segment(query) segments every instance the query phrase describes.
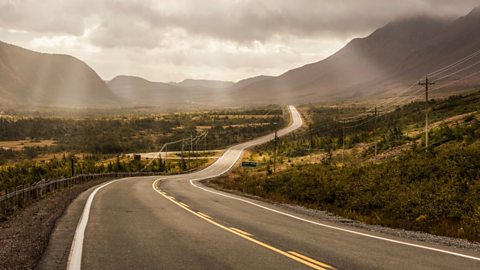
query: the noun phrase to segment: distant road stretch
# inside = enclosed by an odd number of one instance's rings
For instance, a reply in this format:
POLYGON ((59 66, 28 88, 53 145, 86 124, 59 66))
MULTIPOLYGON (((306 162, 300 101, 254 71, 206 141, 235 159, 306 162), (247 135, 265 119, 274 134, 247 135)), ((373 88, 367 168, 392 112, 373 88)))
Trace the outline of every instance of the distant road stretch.
MULTIPOLYGON (((198 181, 222 175, 232 169, 246 148, 265 143, 273 139, 274 133, 248 142, 231 147, 214 163, 205 169, 194 173, 176 176, 127 178, 112 181, 92 189, 75 200, 57 225, 46 253, 39 266, 40 269, 64 268, 75 269, 277 269, 480 269, 480 253, 409 240, 318 219, 296 211, 286 210, 279 206, 211 189, 204 186, 198 181)), ((303 123, 301 116, 295 107, 289 106, 292 121, 288 127, 278 132, 280 137, 299 129, 303 123)))

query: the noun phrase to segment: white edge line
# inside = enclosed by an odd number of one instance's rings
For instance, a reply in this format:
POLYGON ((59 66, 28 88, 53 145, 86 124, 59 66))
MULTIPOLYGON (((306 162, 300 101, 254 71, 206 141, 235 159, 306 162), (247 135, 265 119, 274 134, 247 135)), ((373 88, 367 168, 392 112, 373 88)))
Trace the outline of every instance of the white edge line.
POLYGON ((208 178, 198 179, 194 179, 190 180, 191 185, 202 190, 218 195, 250 204, 263 209, 296 219, 301 221, 320 226, 332 229, 350 233, 367 237, 385 241, 419 248, 448 254, 461 257, 470 259, 480 261, 480 258, 463 254, 440 249, 406 242, 391 239, 373 235, 359 232, 342 228, 329 225, 318 222, 303 218, 274 209, 243 199, 232 196, 218 192, 207 189, 197 185, 192 181, 197 181, 206 179, 210 179, 208 178))
POLYGON ((97 192, 103 188, 113 183, 127 179, 125 178, 123 179, 119 179, 108 182, 96 188, 89 196, 83 210, 82 215, 76 229, 75 233, 71 247, 67 263, 67 270, 81 270, 81 262, 82 258, 84 237, 89 218, 91 206, 94 198, 97 192))
MULTIPOLYGON (((76 229, 70 251, 67 263, 67 270, 80 270, 82 258, 84 237, 89 218, 91 206, 94 198, 97 192, 107 186, 113 183, 127 179, 127 178, 113 180, 102 185, 96 188, 89 196, 83 210, 82 215, 76 229)), ((230 171, 238 160, 243 152, 246 148, 253 145, 249 145, 241 148, 237 157, 234 163, 223 173, 230 171)), ((282 130, 284 132, 290 129, 296 130, 299 127, 294 127, 293 124, 288 127, 282 130)), ((258 138, 257 140, 273 135, 271 134, 258 138)), ((294 106, 289 106, 290 111, 294 110, 294 106)), ((228 148, 222 156, 226 154, 231 148, 228 148)), ((302 119, 300 117, 301 123, 303 123, 302 119)), ((295 110, 298 115, 300 113, 295 110)), ((216 163, 213 163, 211 166, 216 163)), ((293 116, 292 121, 293 123, 293 116)))
POLYGON ((447 254, 470 259, 480 261, 480 257, 471 256, 459 253, 426 246, 406 242, 387 238, 359 232, 329 225, 307 219, 303 218, 274 209, 252 202, 248 200, 225 194, 225 193, 215 191, 196 185, 193 181, 197 181, 209 179, 221 176, 231 170, 238 160, 245 149, 252 145, 239 149, 239 153, 237 157, 230 167, 224 171, 217 174, 217 175, 193 179, 190 180, 190 184, 195 187, 202 190, 218 195, 232 199, 244 202, 263 209, 295 219, 312 224, 323 227, 336 230, 371 238, 404 245, 423 249, 447 254))

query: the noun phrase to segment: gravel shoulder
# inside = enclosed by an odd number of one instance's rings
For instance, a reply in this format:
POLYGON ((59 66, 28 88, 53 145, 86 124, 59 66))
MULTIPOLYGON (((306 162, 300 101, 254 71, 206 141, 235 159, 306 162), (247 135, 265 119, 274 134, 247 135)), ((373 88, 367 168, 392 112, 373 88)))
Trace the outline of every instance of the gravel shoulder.
POLYGON ((31 204, 25 208, 17 211, 5 221, 0 222, 0 269, 32 269, 36 267, 48 246, 50 237, 57 221, 74 199, 78 197, 83 192, 92 187, 108 180, 98 180, 71 187, 59 192, 52 194, 45 198, 31 204))
POLYGON ((335 223, 354 228, 359 228, 368 231, 382 233, 398 237, 427 243, 436 244, 478 252, 480 252, 480 243, 476 242, 471 242, 464 239, 454 238, 434 235, 422 232, 393 228, 385 227, 377 225, 372 225, 335 215, 325 211, 303 207, 303 206, 280 203, 265 199, 261 197, 251 195, 235 190, 225 189, 218 185, 211 182, 212 178, 201 182, 206 186, 225 192, 272 204, 283 209, 308 216, 320 221, 323 221, 335 223))

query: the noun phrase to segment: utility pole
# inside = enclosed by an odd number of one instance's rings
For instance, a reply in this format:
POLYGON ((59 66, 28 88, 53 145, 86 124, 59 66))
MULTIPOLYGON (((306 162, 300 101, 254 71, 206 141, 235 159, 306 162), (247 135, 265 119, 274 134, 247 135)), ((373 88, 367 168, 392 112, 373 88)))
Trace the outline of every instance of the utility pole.
POLYGON ((180 171, 182 171, 186 169, 185 158, 184 149, 185 139, 182 139, 181 144, 182 142, 181 148, 181 152, 180 167, 180 171))
POLYGON ((375 135, 376 135, 376 131, 377 125, 376 126, 377 118, 377 106, 375 106, 375 108, 374 113, 375 111, 374 118, 375 116, 374 121, 374 133, 375 145, 374 150, 375 148, 375 159, 377 156, 377 139, 375 135))
POLYGON ((167 166, 168 156, 168 144, 166 144, 165 147, 165 171, 168 172, 167 168, 168 164, 167 166))
POLYGON ((120 157, 121 156, 117 155, 116 162, 116 173, 118 173, 120 169, 120 157))
POLYGON ((313 132, 310 131, 310 151, 313 151, 314 147, 314 139, 313 132))
POLYGON ((278 134, 277 128, 277 126, 275 130, 274 141, 274 151, 273 156, 274 154, 274 160, 273 173, 277 172, 276 171, 276 166, 277 150, 277 143, 278 137, 277 132, 278 134))
POLYGON ((425 151, 428 152, 429 146, 429 127, 428 109, 429 95, 429 86, 435 84, 434 82, 430 82, 430 81, 427 74, 425 81, 423 82, 419 82, 419 85, 424 86, 425 86, 425 151))
POLYGON ((74 169, 74 159, 72 156, 71 161, 71 177, 74 177, 75 172, 74 169))
POLYGON ((182 140, 181 152, 181 156, 183 159, 184 155, 184 140, 182 140))
POLYGON ((204 150, 206 154, 207 151, 207 140, 208 132, 207 132, 204 138, 204 150))
POLYGON ((191 160, 193 152, 193 135, 191 131, 190 133, 190 151, 189 155, 188 164, 189 169, 192 167, 190 167, 191 165, 191 160))
POLYGON ((345 121, 342 121, 342 166, 344 162, 345 148, 345 121))

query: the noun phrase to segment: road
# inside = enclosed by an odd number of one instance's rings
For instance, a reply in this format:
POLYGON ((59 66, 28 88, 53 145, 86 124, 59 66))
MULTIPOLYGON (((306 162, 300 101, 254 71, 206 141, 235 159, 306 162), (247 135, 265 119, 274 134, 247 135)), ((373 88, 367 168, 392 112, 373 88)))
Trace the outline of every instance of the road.
MULTIPOLYGON (((203 186, 199 180, 217 176, 231 169, 240 157, 244 149, 273 139, 273 133, 255 140, 234 146, 227 150, 222 157, 206 169, 190 174, 157 178, 153 177, 128 178, 113 181, 90 190, 75 200, 57 225, 46 253, 39 265, 39 269, 153 269, 480 269, 480 254, 476 252, 409 240, 317 219, 306 214, 287 210, 279 206, 214 190, 203 186)), ((292 120, 289 126, 278 133, 283 136, 303 126, 301 116, 294 107, 289 106, 292 120)))
MULTIPOLYGON (((126 154, 127 157, 132 158, 134 154, 140 155, 142 159, 151 159, 160 157, 164 160, 167 159, 172 160, 176 160, 181 159, 181 151, 171 151, 167 152, 163 152, 158 153, 160 152, 138 153, 132 153, 126 154)), ((207 151, 199 150, 201 151, 196 150, 195 153, 201 156, 189 157, 188 155, 188 151, 184 151, 185 157, 185 159, 191 158, 192 159, 217 159, 223 152, 223 150, 211 150, 207 151), (206 155, 202 156, 201 155, 202 153, 206 153, 206 155)))

